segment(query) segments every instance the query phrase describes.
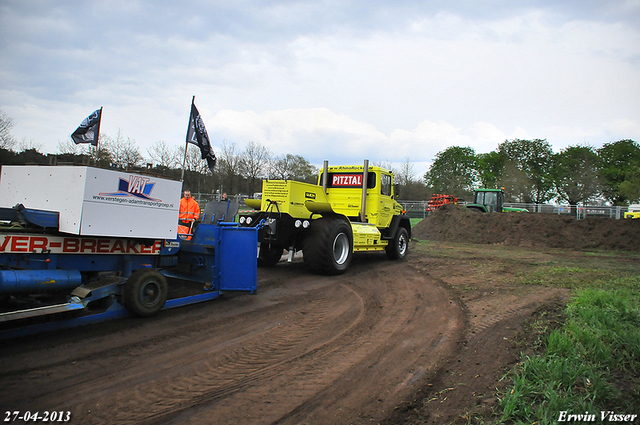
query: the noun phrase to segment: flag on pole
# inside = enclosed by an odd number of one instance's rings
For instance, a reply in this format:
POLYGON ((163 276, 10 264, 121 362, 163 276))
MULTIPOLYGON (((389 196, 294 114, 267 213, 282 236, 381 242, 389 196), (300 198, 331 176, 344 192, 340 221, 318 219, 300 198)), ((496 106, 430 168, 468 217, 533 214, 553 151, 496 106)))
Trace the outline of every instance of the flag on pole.
POLYGON ((201 158, 206 160, 209 168, 213 173, 216 162, 216 157, 211 147, 209 138, 203 121, 193 101, 192 102, 191 111, 188 131, 187 136, 187 143, 191 143, 196 145, 200 148, 201 154, 201 158))
POLYGON ((83 143, 91 143, 92 146, 97 146, 98 142, 102 108, 95 111, 84 120, 82 122, 80 126, 72 133, 71 137, 76 144, 83 143))

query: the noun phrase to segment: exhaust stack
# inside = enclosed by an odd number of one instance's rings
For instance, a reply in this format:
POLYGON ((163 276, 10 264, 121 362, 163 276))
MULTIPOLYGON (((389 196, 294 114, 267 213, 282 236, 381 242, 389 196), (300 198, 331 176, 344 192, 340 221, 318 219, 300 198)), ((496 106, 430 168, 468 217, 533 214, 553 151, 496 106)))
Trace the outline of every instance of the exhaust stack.
POLYGON ((328 183, 328 160, 325 160, 324 162, 323 169, 323 173, 322 184, 323 190, 325 193, 326 195, 328 183))
POLYGON ((366 214, 366 208, 367 188, 368 174, 369 160, 365 158, 364 163, 363 175, 362 188, 362 199, 360 216, 361 222, 367 223, 366 214))

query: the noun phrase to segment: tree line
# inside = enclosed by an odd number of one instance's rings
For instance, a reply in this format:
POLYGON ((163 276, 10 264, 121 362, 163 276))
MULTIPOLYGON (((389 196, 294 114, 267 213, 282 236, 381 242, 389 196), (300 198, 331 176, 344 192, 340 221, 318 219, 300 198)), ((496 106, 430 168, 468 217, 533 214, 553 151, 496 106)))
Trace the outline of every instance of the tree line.
MULTIPOLYGON (((621 206, 640 201, 640 147, 637 142, 627 139, 604 144, 600 149, 580 145, 570 146, 555 154, 546 139, 522 140, 505 140, 493 152, 477 154, 473 148, 453 146, 438 153, 429 169, 421 179, 417 177, 410 157, 397 168, 385 161, 373 164, 392 170, 400 193, 399 200, 426 200, 435 192, 453 195, 463 200, 470 200, 474 189, 480 187, 496 188, 505 187, 508 202, 543 203, 555 199, 575 205, 596 201, 605 201, 621 206)), ((188 145, 185 160, 185 146, 172 146, 163 141, 155 142, 143 156, 133 139, 124 136, 119 129, 115 137, 101 133, 97 148, 75 144, 71 139, 58 143, 58 154, 45 156, 39 152, 41 148, 25 141, 17 142, 10 132, 14 122, 0 109, 0 164, 17 164, 78 163, 113 169, 142 171, 177 179, 181 177, 184 163, 184 188, 199 193, 252 194, 261 190, 261 182, 264 178, 277 179, 288 179, 316 183, 319 169, 302 156, 290 154, 277 156, 259 142, 251 141, 241 150, 235 143, 223 142, 216 152, 217 160, 216 170, 212 175, 195 145, 188 145)))
POLYGON ((217 158, 216 171, 212 174, 205 161, 201 159, 200 150, 194 145, 172 146, 163 141, 157 142, 147 149, 146 156, 142 154, 134 139, 124 136, 120 130, 112 137, 104 133, 100 133, 97 147, 75 144, 71 139, 58 143, 58 153, 46 155, 40 152, 42 147, 24 141, 18 142, 11 134, 13 123, 12 119, 0 110, 0 164, 81 164, 119 170, 138 171, 176 179, 181 178, 184 162, 184 187, 194 192, 207 193, 252 194, 261 190, 262 178, 289 179, 315 183, 318 175, 318 170, 304 156, 289 154, 277 156, 259 142, 251 141, 243 149, 239 149, 236 144, 223 141, 221 148, 215 152, 217 158))
MULTIPOLYGON (((276 156, 266 146, 251 140, 242 150, 234 143, 223 141, 222 146, 215 150, 217 161, 215 172, 211 173, 196 146, 188 144, 185 158, 185 145, 173 146, 161 141, 154 143, 143 156, 134 139, 124 136, 119 129, 115 137, 100 133, 97 147, 76 144, 70 139, 58 143, 57 154, 41 154, 42 147, 26 141, 17 142, 11 135, 12 120, 0 110, 0 164, 80 164, 120 170, 144 172, 175 179, 181 178, 184 164, 184 188, 196 193, 220 193, 252 195, 261 191, 263 179, 285 179, 316 183, 320 170, 301 155, 288 154, 276 156)), ((387 161, 374 164, 394 171, 402 199, 425 199, 430 196, 425 185, 417 178, 411 160, 407 159, 397 171, 387 161)))
POLYGON ((607 201, 614 205, 621 206, 640 201, 640 144, 628 139, 607 143, 598 149, 591 146, 575 145, 554 153, 546 139, 523 140, 515 139, 502 142, 493 152, 477 154, 471 147, 450 147, 437 154, 431 167, 424 175, 424 183, 435 193, 444 193, 470 200, 474 188, 480 187, 493 188, 504 187, 509 202, 543 203, 556 199, 571 205, 585 204, 595 201, 607 201))

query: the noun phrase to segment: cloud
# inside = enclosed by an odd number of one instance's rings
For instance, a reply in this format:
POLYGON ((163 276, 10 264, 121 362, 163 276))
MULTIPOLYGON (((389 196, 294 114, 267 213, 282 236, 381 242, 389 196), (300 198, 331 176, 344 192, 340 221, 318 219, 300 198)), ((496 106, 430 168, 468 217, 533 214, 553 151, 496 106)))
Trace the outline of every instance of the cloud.
MULTIPOLYGON (((604 123, 605 134, 610 135, 617 135, 613 137, 617 137, 622 134, 636 135, 640 134, 640 123, 636 120, 629 119, 625 118, 621 118, 612 121, 604 123)), ((613 141, 619 140, 617 138, 614 140, 608 140, 613 141)))
POLYGON ((375 146, 379 146, 386 137, 371 125, 356 121, 344 115, 338 115, 325 108, 315 108, 311 109, 291 109, 258 113, 251 111, 238 112, 228 110, 217 112, 209 123, 211 136, 226 140, 257 141, 267 146, 277 155, 283 155, 287 153, 298 154, 309 157, 311 161, 319 161, 329 156, 341 158, 363 153, 375 146))
MULTIPOLYGON (((458 128, 445 121, 433 122, 425 120, 412 130, 396 129, 387 135, 371 125, 333 112, 326 108, 294 109, 257 113, 253 111, 238 112, 229 110, 219 111, 211 118, 206 120, 214 144, 238 140, 258 142, 267 147, 277 156, 290 153, 307 157, 312 163, 320 164, 326 159, 333 163, 358 163, 365 158, 378 162, 387 161, 393 164, 401 164, 408 158, 417 163, 429 163, 441 151, 452 145, 473 147, 478 153, 490 152, 508 138, 529 138, 528 134, 523 129, 517 128, 509 135, 489 123, 479 122, 466 129, 458 128)), ((244 142, 238 145, 244 147, 244 142)))
POLYGON ((250 140, 261 142, 276 154, 297 153, 316 163, 326 159, 344 163, 359 162, 366 156, 373 161, 429 163, 438 152, 452 145, 473 147, 477 152, 488 152, 508 138, 545 138, 557 149, 584 141, 596 145, 622 138, 640 139, 640 60, 640 1, 551 1, 425 2, 420 0, 355 2, 237 1, 148 2, 144 0, 41 2, 35 7, 27 2, 11 0, 0 2, 0 106, 15 121, 14 136, 43 144, 52 152, 92 110, 104 105, 103 131, 112 136, 119 130, 136 141, 142 152, 159 140, 178 145, 184 142, 190 99, 194 95, 214 144, 224 140, 243 146, 250 140))

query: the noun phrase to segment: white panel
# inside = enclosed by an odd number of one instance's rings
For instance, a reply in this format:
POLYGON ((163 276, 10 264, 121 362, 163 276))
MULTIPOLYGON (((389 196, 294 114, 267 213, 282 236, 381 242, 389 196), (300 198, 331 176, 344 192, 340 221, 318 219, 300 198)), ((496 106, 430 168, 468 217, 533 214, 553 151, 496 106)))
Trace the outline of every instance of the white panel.
POLYGON ((119 236, 141 238, 176 238, 181 186, 180 182, 137 174, 90 168, 85 188, 81 230, 81 235, 104 236, 119 236))
POLYGON ((0 207, 12 207, 20 202, 27 208, 60 212, 60 231, 77 235, 98 236, 115 236, 141 238, 172 239, 176 237, 181 186, 180 182, 143 175, 89 167, 45 166, 3 166, 0 176, 0 207))
POLYGON ((81 236, 100 236, 159 239, 175 239, 177 231, 178 212, 165 211, 127 205, 107 205, 88 201, 84 206, 81 230, 81 236))
POLYGON ((18 204, 22 204, 27 208, 60 212, 60 231, 79 235, 82 210, 83 196, 87 167, 78 167, 62 166, 58 167, 36 166, 11 166, 3 165, 0 182, 0 207, 12 207, 18 204))

